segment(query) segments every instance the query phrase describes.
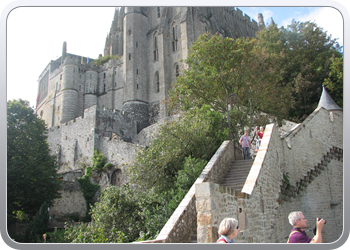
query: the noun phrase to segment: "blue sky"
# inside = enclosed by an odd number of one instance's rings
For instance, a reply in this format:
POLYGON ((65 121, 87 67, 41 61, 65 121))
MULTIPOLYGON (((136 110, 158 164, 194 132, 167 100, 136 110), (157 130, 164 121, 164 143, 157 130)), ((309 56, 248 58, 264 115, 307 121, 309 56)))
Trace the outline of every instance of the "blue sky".
MULTIPOLYGON (((67 41, 67 49, 68 53, 97 58, 99 54, 103 54, 105 40, 110 28, 113 19, 115 7, 99 7, 95 8, 87 7, 74 8, 68 7, 21 7, 13 10, 8 14, 7 30, 7 100, 22 98, 29 101, 32 107, 35 105, 38 85, 37 81, 39 76, 51 60, 54 60, 61 56, 63 42, 67 41), (18 58, 25 58, 26 63, 19 74, 18 58)), ((319 27, 324 27, 333 38, 342 38, 342 24, 340 13, 332 8, 296 7, 291 8, 281 7, 237 7, 256 21, 259 13, 263 13, 265 23, 269 24, 272 17, 279 26, 287 26, 294 17, 298 21, 316 21, 319 27)))
POLYGON ((259 13, 263 13, 265 24, 271 24, 271 17, 275 23, 280 27, 282 26, 286 27, 291 24, 292 20, 301 21, 301 22, 310 21, 315 22, 318 26, 323 28, 328 35, 332 35, 332 38, 339 38, 338 42, 343 46, 343 31, 342 18, 341 14, 337 9, 330 7, 237 7, 253 19, 257 21, 257 17, 259 13))

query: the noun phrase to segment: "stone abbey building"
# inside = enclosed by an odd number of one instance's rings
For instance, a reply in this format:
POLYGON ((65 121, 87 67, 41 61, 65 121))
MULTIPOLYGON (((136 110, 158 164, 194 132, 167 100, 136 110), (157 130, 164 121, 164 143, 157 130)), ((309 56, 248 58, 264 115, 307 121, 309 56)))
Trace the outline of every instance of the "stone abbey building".
POLYGON ((65 41, 63 45, 62 56, 56 60, 49 63, 39 77, 39 82, 36 113, 45 120, 50 128, 84 116, 84 110, 96 105, 100 110, 110 110, 114 115, 110 126, 105 128, 103 132, 114 132, 128 142, 144 128, 166 116, 166 109, 162 101, 166 99, 168 91, 176 80, 181 64, 179 60, 186 57, 191 45, 202 34, 208 31, 214 34, 218 32, 221 36, 237 38, 244 36, 254 37, 259 28, 264 26, 263 17, 259 15, 259 24, 242 13, 239 9, 224 7, 207 8, 187 7, 123 7, 116 10, 109 34, 106 39, 104 55, 118 55, 120 59, 113 59, 100 66, 96 66, 91 63, 93 59, 67 53, 65 41))
MULTIPOLYGON (((63 181, 60 199, 55 200, 50 210, 50 227, 62 227, 69 216, 85 216, 87 208, 79 183, 75 180, 84 174, 84 168, 90 164, 95 149, 100 150, 114 166, 103 173, 93 173, 90 180, 102 187, 126 183, 125 167, 133 160, 138 150, 148 144, 152 135, 157 128, 157 122, 169 119, 164 101, 181 68, 180 58, 186 58, 192 43, 204 32, 218 33, 225 37, 254 37, 257 31, 265 27, 262 14, 256 23, 235 7, 127 7, 117 9, 103 51, 103 55, 118 55, 119 59, 112 59, 100 66, 92 64, 93 59, 68 53, 64 41, 61 57, 49 63, 40 75, 36 111, 37 115, 46 121, 49 129, 48 140, 52 154, 56 154, 63 181)), ((225 184, 225 177, 230 170, 235 168, 232 162, 239 162, 239 155, 230 141, 225 141, 215 154, 159 234, 155 242, 161 243, 190 242, 193 233, 197 233, 196 242, 201 243, 216 242, 218 235, 218 225, 224 217, 237 217, 242 233, 237 238, 237 243, 285 243, 291 228, 287 220, 288 213, 294 210, 302 210, 310 223, 320 216, 327 219, 324 242, 333 243, 343 234, 343 112, 324 90, 317 108, 303 123, 287 125, 284 136, 274 124, 267 124, 261 146, 254 160, 250 164, 241 188, 232 187, 225 184)))
MULTIPOLYGON (((49 130, 49 142, 53 153, 57 154, 61 166, 61 170, 76 169, 80 162, 90 162, 90 158, 93 154, 93 149, 99 149, 107 156, 109 161, 115 163, 120 162, 111 150, 111 146, 104 147, 101 143, 103 138, 109 138, 108 144, 111 138, 118 138, 118 145, 122 142, 131 142, 142 129, 166 117, 166 108, 164 101, 179 72, 181 65, 180 58, 186 58, 191 45, 202 33, 209 32, 213 34, 218 33, 225 37, 254 37, 257 31, 265 26, 262 14, 258 16, 259 24, 236 8, 230 7, 122 7, 116 8, 113 21, 105 43, 104 56, 111 55, 118 55, 119 59, 112 59, 100 66, 92 64, 93 59, 68 53, 66 41, 63 43, 62 56, 56 60, 52 60, 43 71, 39 77, 38 93, 36 107, 36 114, 47 122, 49 130)), ((131 155, 127 149, 126 155, 131 155)), ((120 157, 125 160, 128 156, 120 157)), ((124 152, 120 148, 117 152, 124 152)))

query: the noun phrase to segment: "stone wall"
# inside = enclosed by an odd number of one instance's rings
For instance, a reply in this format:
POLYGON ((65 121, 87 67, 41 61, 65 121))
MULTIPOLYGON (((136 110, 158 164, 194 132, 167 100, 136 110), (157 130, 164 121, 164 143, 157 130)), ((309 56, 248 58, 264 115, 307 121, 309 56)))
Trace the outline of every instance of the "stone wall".
POLYGON ((54 200, 49 212, 50 218, 50 223, 70 221, 72 217, 78 217, 82 218, 85 217, 87 210, 87 205, 83 193, 81 189, 80 184, 77 179, 82 176, 82 172, 73 171, 67 172, 62 174, 62 187, 60 191, 61 198, 56 199, 54 200))
MULTIPOLYGON (((266 126, 260 149, 242 190, 247 196, 243 198, 237 197, 236 193, 232 190, 213 183, 204 183, 196 185, 197 211, 198 215, 197 220, 198 243, 215 242, 218 236, 217 231, 221 220, 226 217, 233 217, 238 219, 242 232, 235 238, 236 242, 255 243, 285 243, 292 227, 288 221, 288 214, 293 211, 303 211, 308 221, 309 230, 314 228, 317 216, 326 219, 327 223, 323 231, 323 242, 330 243, 336 241, 341 236, 343 228, 343 174, 342 149, 337 147, 342 145, 342 114, 338 112, 328 112, 322 108, 316 110, 309 118, 281 139, 278 129, 272 124, 266 126), (289 194, 283 187, 286 181, 282 175, 288 172, 290 183, 289 194), (299 145, 290 147, 285 139, 289 136, 294 145, 299 145), (315 141, 308 138, 311 134, 315 134, 315 141), (310 157, 302 158, 308 155, 310 150, 310 157), (299 178, 303 179, 302 186, 299 178), (294 184, 299 181, 299 185, 294 184)), ((308 236, 313 237, 313 233, 308 231, 308 236)))
POLYGON ((64 172, 69 170, 82 168, 81 164, 86 165, 86 164, 91 165, 91 156, 93 156, 93 151, 98 141, 98 136, 95 132, 96 114, 96 105, 84 111, 84 117, 79 117, 60 126, 53 127, 49 129, 48 138, 48 142, 50 147, 51 153, 57 155, 60 166, 59 172, 64 172))
MULTIPOLYGON (((238 218, 238 206, 237 199, 236 190, 226 187, 210 182, 205 182, 196 184, 195 189, 196 202, 197 212, 197 243, 212 243, 217 241, 218 237, 218 231, 219 225, 223 219, 228 217, 233 218, 238 218)), ((240 220, 240 225, 242 224, 240 220)))
POLYGON ((290 181, 293 186, 294 184, 302 178, 304 174, 320 162, 322 155, 326 153, 331 147, 335 146, 339 148, 343 148, 343 118, 342 111, 332 111, 330 112, 322 108, 318 108, 306 119, 302 123, 283 138, 283 143, 285 163, 284 171, 289 173, 290 181))

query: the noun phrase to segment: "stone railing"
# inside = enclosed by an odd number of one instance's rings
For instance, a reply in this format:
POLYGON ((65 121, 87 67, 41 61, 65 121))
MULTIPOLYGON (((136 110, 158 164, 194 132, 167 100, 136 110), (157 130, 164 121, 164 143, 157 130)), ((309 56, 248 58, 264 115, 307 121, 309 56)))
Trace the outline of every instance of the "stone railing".
POLYGON ((263 137, 261 141, 260 147, 252 166, 241 192, 244 193, 251 195, 253 191, 263 165, 265 157, 267 153, 272 133, 274 128, 274 124, 268 124, 265 129, 263 137))

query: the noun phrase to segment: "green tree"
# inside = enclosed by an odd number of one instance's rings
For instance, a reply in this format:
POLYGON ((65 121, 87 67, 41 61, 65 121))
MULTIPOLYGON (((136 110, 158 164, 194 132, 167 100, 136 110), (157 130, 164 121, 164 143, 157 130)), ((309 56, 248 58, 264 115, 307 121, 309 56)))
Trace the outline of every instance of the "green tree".
POLYGON ((275 26, 270 27, 259 32, 257 36, 262 46, 268 50, 277 53, 283 53, 285 57, 281 57, 278 63, 282 68, 282 82, 278 83, 281 85, 286 85, 291 88, 286 91, 291 91, 292 97, 288 113, 288 119, 299 122, 312 113, 317 106, 322 90, 322 84, 329 74, 332 57, 341 57, 341 48, 336 40, 332 38, 313 22, 298 22, 294 20, 286 28, 282 27, 279 29, 275 26))
POLYGON ((331 59, 332 62, 330 68, 330 72, 328 76, 329 77, 324 80, 324 84, 327 89, 328 89, 328 93, 332 96, 333 100, 341 107, 343 107, 343 57, 335 57, 331 59))
POLYGON ((244 126, 251 126, 255 121, 256 111, 262 111, 280 116, 286 111, 285 107, 287 103, 281 101, 287 99, 289 92, 284 90, 276 83, 281 81, 281 69, 278 59, 284 55, 280 53, 274 53, 262 47, 257 39, 245 38, 240 38, 236 40, 229 38, 223 38, 217 35, 211 35, 207 33, 203 35, 191 46, 189 55, 185 61, 186 68, 182 71, 169 95, 169 107, 176 111, 178 109, 183 110, 187 110, 193 107, 201 107, 202 104, 210 105, 212 109, 220 112, 226 115, 228 107, 227 103, 229 94, 234 94, 238 97, 238 101, 230 111, 231 128, 238 141, 238 134, 242 132, 244 126), (279 109, 275 108, 275 103, 280 103, 279 109))
POLYGON ((179 170, 183 169, 186 156, 190 156, 193 158, 209 160, 221 144, 228 136, 226 122, 221 114, 215 111, 211 111, 209 106, 205 106, 200 109, 195 108, 177 118, 170 122, 166 123, 160 127, 157 137, 150 146, 142 150, 137 156, 135 161, 128 168, 128 173, 129 181, 144 190, 155 188, 157 194, 169 190, 174 186, 179 170))
POLYGON ((51 156, 46 134, 47 130, 44 121, 38 118, 27 101, 21 100, 7 101, 7 210, 8 214, 12 214, 16 211, 21 211, 32 217, 37 213, 43 203, 46 201, 49 205, 52 200, 59 197, 60 182, 56 173, 57 165, 55 156, 51 156))
POLYGON ((74 226, 67 226, 66 233, 67 239, 74 243, 109 243, 114 242, 119 243, 136 241, 139 237, 140 232, 144 230, 144 221, 142 217, 141 208, 139 205, 137 200, 133 199, 133 196, 126 192, 121 188, 114 186, 110 186, 103 191, 98 202, 93 205, 91 209, 91 222, 87 224, 82 224, 74 226))
POLYGON ((225 122, 223 122, 223 117, 219 112, 210 110, 210 106, 204 106, 200 109, 194 108, 173 121, 162 125, 155 139, 150 146, 140 151, 134 164, 128 168, 129 183, 137 184, 138 188, 129 186, 117 187, 112 186, 105 189, 97 202, 91 208, 91 223, 66 227, 65 240, 69 242, 84 243, 93 242, 97 243, 108 242, 130 242, 154 239, 157 235, 200 174, 206 164, 221 144, 228 136, 225 122))
POLYGON ((25 231, 25 238, 24 242, 33 243, 40 242, 41 239, 43 234, 47 232, 47 225, 49 218, 49 214, 48 209, 49 207, 47 202, 44 202, 39 211, 39 212, 32 223, 28 224, 25 231))

